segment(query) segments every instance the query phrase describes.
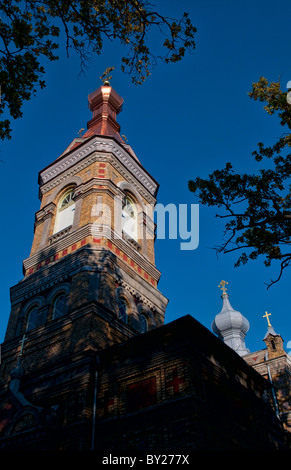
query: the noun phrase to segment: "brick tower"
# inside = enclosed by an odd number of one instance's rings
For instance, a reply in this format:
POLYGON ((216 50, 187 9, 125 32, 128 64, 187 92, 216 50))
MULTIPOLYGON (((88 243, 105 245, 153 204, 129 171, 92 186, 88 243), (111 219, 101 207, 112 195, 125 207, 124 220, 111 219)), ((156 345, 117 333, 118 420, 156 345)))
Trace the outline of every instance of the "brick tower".
MULTIPOLYGON (((92 450, 110 455, 129 455, 140 450, 152 455, 174 454, 178 457, 193 450, 222 449, 286 449, 286 437, 264 395, 271 385, 236 352, 188 314, 168 324, 163 324, 167 300, 157 289, 160 274, 155 265, 153 212, 158 185, 143 167, 129 145, 121 138, 116 117, 123 103, 120 97, 107 82, 89 96, 89 106, 93 114, 85 134, 73 141, 60 157, 40 172, 39 179, 41 206, 35 217, 35 230, 30 256, 23 261, 24 279, 11 289, 11 310, 4 342, 1 346, 0 385, 0 450, 92 450)), ((221 315, 231 312, 231 338, 237 314, 227 302, 221 315)))
POLYGON ((155 228, 153 216, 158 184, 143 167, 129 145, 122 139, 116 117, 121 110, 123 100, 107 82, 88 96, 92 117, 83 136, 75 139, 61 155, 39 173, 39 194, 41 205, 35 216, 35 231, 30 255, 23 263, 24 279, 11 289, 11 311, 2 351, 0 409, 0 449, 2 441, 22 448, 21 431, 26 431, 26 447, 46 448, 50 432, 54 440, 53 421, 61 416, 63 432, 72 447, 76 436, 78 448, 90 448, 93 394, 97 352, 163 325, 167 300, 157 289, 160 274, 155 265, 154 246, 155 228))

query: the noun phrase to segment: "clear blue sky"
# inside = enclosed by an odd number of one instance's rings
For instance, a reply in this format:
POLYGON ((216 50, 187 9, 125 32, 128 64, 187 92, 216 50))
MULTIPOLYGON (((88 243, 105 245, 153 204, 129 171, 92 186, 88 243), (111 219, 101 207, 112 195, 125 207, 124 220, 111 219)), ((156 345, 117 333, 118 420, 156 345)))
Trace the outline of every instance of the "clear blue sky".
MULTIPOLYGON (((86 97, 100 85, 99 77, 108 66, 117 65, 111 84, 124 99, 123 110, 118 119, 122 130, 143 165, 159 183, 158 203, 193 204, 198 202, 187 188, 187 181, 198 176, 204 177, 230 160, 238 171, 256 171, 258 167, 251 154, 259 141, 272 144, 283 132, 275 118, 267 115, 259 102, 251 101, 247 94, 253 83, 263 76, 272 81, 280 79, 283 90, 291 79, 290 38, 291 4, 286 0, 220 0, 173 1, 157 0, 161 12, 177 18, 185 11, 189 12, 193 23, 197 28, 196 51, 176 65, 158 65, 146 83, 138 87, 131 84, 130 78, 119 71, 119 61, 122 51, 116 43, 106 44, 102 55, 92 60, 85 76, 79 76, 80 66, 78 58, 74 55, 67 59, 64 50, 60 61, 46 64, 46 88, 24 105, 24 118, 13 123, 13 140, 1 143, 0 162, 2 184, 1 277, 1 293, 0 342, 4 339, 10 309, 9 288, 22 279, 22 260, 29 256, 33 236, 34 216, 40 205, 38 197, 38 172, 60 155, 91 117, 86 97)), ((235 257, 228 255, 217 257, 213 247, 222 241, 223 227, 215 217, 215 211, 200 205, 200 239, 198 248, 193 251, 180 251, 180 240, 156 240, 156 265, 162 274, 158 289, 170 300, 166 312, 166 323, 189 313, 210 330, 215 315, 221 311, 222 302, 218 285, 222 279, 227 280, 231 305, 248 318, 251 326, 246 338, 246 345, 252 352, 264 347, 263 338, 267 329, 266 319, 262 318, 266 309, 272 313, 271 322, 276 332, 282 334, 286 347, 291 338, 290 313, 290 271, 286 271, 281 281, 268 290, 265 283, 276 276, 278 267, 265 268, 260 259, 240 268, 234 268, 235 257)))

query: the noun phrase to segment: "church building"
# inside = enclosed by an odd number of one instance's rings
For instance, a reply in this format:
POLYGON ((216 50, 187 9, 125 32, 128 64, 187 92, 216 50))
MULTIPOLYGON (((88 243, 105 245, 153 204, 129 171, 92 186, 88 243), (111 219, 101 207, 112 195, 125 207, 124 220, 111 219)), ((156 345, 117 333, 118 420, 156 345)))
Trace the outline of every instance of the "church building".
POLYGON ((267 348, 258 351, 252 352, 246 347, 245 338, 250 326, 247 318, 233 308, 230 303, 226 285, 229 282, 221 281, 220 287, 223 292, 222 296, 223 302, 222 310, 215 318, 212 324, 212 330, 220 339, 238 354, 267 380, 270 382, 271 386, 266 392, 266 397, 274 410, 283 427, 287 432, 291 433, 291 356, 283 349, 283 338, 274 331, 269 318, 271 314, 267 312, 262 317, 267 319, 268 326, 267 331, 263 340, 267 348))
POLYGON ((266 346, 264 349, 245 355, 244 359, 257 371, 271 383, 272 387, 268 392, 268 399, 272 406, 278 418, 287 432, 291 434, 291 356, 284 350, 283 343, 283 339, 280 334, 276 333, 269 320, 270 313, 266 312, 265 316, 268 323, 267 331, 263 340, 266 346))
POLYGON ((35 215, 34 235, 29 257, 23 261, 23 279, 11 288, 11 310, 4 341, 1 347, 0 382, 0 450, 70 450, 183 452, 206 449, 287 449, 290 443, 290 358, 283 350, 281 337, 270 327, 264 340, 267 346, 266 352, 250 353, 244 343, 249 323, 239 312, 233 311, 223 282, 223 308, 213 321, 213 334, 191 316, 185 316, 168 324, 164 322, 168 299, 157 289, 161 274, 155 264, 155 234, 154 211, 159 186, 121 135, 117 117, 124 101, 106 81, 88 97, 92 117, 83 135, 73 140, 63 153, 39 173, 39 188, 40 208, 35 215), (278 385, 281 379, 280 393, 274 394, 274 381, 278 385))

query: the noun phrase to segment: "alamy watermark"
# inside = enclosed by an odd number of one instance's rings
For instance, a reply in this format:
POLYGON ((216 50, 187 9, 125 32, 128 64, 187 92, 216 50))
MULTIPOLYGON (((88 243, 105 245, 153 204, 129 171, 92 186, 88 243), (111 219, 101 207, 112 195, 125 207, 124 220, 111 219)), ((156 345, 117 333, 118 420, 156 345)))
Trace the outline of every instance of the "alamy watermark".
POLYGON ((166 240, 180 240, 180 250, 194 250, 198 248, 199 242, 199 204, 176 204, 170 203, 166 205, 159 203, 154 208, 149 204, 134 204, 130 207, 124 208, 121 199, 117 197, 114 198, 114 205, 113 209, 103 202, 103 198, 99 197, 96 204, 93 206, 91 214, 94 218, 94 224, 99 235, 108 237, 109 226, 112 228, 111 235, 114 238, 122 238, 123 234, 134 240, 155 239, 166 240))
POLYGON ((165 206, 159 203, 155 207, 154 212, 154 216, 157 226, 156 239, 166 239, 167 235, 167 224, 168 226, 168 239, 181 239, 180 246, 181 250, 194 250, 198 248, 199 242, 199 204, 191 204, 190 207, 186 204, 179 204, 178 206, 174 204, 169 204, 165 206), (166 222, 166 214, 168 214, 168 225, 166 222))

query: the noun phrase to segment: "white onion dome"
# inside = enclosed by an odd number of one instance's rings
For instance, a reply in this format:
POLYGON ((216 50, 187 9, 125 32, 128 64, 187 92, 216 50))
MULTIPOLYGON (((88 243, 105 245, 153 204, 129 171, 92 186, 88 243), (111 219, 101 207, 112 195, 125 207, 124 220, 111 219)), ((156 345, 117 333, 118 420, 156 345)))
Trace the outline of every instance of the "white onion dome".
POLYGON ((226 344, 242 356, 250 352, 245 345, 245 337, 248 330, 250 326, 248 320, 238 311, 233 309, 229 301, 229 296, 226 292, 225 286, 223 289, 224 291, 222 295, 223 303, 222 309, 220 313, 216 315, 214 320, 212 323, 212 331, 226 344))

